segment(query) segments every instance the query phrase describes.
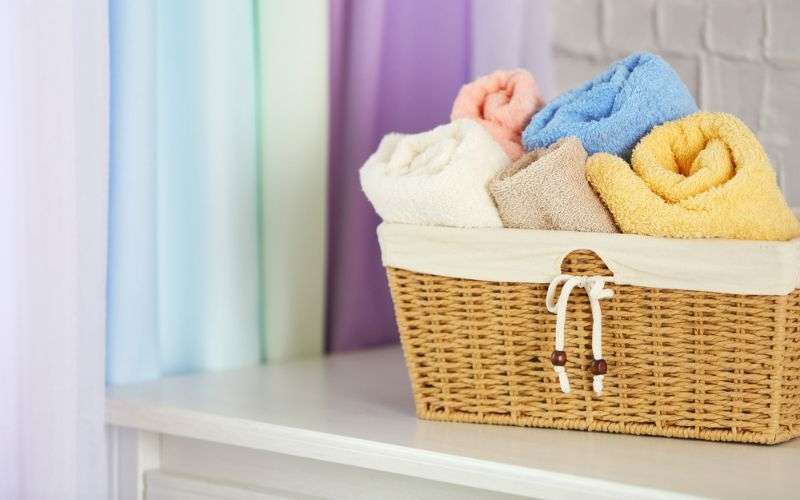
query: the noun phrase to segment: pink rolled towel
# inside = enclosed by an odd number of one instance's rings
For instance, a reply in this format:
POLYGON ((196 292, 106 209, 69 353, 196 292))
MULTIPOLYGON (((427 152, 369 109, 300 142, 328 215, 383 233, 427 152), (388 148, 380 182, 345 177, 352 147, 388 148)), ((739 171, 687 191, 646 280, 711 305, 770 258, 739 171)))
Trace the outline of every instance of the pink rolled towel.
POLYGON ((499 173, 489 184, 489 188, 496 203, 504 226, 511 228, 614 233, 618 231, 609 212, 592 189, 586 177, 587 153, 577 137, 565 137, 548 147, 531 151, 499 173))
POLYGON ((461 88, 454 102, 451 114, 451 120, 466 118, 476 120, 484 126, 501 146, 512 161, 518 159, 524 152, 521 142, 521 132, 529 122, 533 114, 545 104, 533 76, 523 68, 509 71, 498 71, 479 78, 461 88))

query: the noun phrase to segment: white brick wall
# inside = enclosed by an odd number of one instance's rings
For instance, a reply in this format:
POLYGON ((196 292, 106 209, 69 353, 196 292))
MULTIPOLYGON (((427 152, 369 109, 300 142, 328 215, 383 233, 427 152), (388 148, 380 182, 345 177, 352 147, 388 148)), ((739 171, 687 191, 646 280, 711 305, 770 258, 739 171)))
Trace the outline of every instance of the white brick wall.
POLYGON ((665 57, 682 77, 702 109, 735 113, 758 135, 768 152, 790 204, 800 207, 800 25, 800 0, 557 0, 554 4, 554 48, 556 89, 560 92, 575 86, 592 77, 614 61, 636 51, 652 51, 665 57))

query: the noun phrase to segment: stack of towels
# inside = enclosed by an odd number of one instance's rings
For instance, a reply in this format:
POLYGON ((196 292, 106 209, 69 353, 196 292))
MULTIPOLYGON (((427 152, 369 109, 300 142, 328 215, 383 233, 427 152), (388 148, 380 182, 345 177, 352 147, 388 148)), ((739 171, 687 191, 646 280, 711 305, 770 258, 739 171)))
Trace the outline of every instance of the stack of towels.
POLYGON ((488 227, 596 232, 619 232, 678 238, 721 238, 763 240, 787 240, 800 236, 800 225, 779 190, 774 171, 761 144, 747 126, 731 114, 700 111, 684 83, 664 59, 645 53, 628 56, 593 79, 545 104, 533 77, 525 70, 499 71, 463 86, 454 102, 450 123, 419 134, 388 134, 360 171, 362 188, 384 222, 473 228, 488 227))

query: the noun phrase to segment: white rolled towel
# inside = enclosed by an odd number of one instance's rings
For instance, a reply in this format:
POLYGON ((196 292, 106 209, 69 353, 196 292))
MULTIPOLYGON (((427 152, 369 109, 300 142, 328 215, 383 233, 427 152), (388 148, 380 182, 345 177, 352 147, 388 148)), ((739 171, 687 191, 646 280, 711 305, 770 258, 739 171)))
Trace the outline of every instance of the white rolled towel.
POLYGON ((426 132, 409 135, 395 133, 384 136, 377 150, 359 171, 362 188, 378 214, 386 222, 435 226, 468 227, 502 227, 502 223, 488 188, 490 180, 510 163, 509 158, 484 127, 471 119, 460 119, 426 132))

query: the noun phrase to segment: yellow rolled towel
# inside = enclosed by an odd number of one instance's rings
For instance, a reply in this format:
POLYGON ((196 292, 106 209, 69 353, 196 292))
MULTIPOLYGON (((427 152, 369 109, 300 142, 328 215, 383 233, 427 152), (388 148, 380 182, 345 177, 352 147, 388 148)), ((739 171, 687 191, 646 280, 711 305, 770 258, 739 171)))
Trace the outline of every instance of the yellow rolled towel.
POLYGON ((787 240, 800 236, 800 224, 788 206, 777 184, 774 171, 762 146, 752 132, 735 116, 724 113, 700 112, 656 127, 637 144, 633 151, 630 165, 619 157, 605 153, 592 154, 586 164, 587 178, 611 212, 620 229, 626 233, 679 238, 703 238, 708 237, 759 240, 787 240))

